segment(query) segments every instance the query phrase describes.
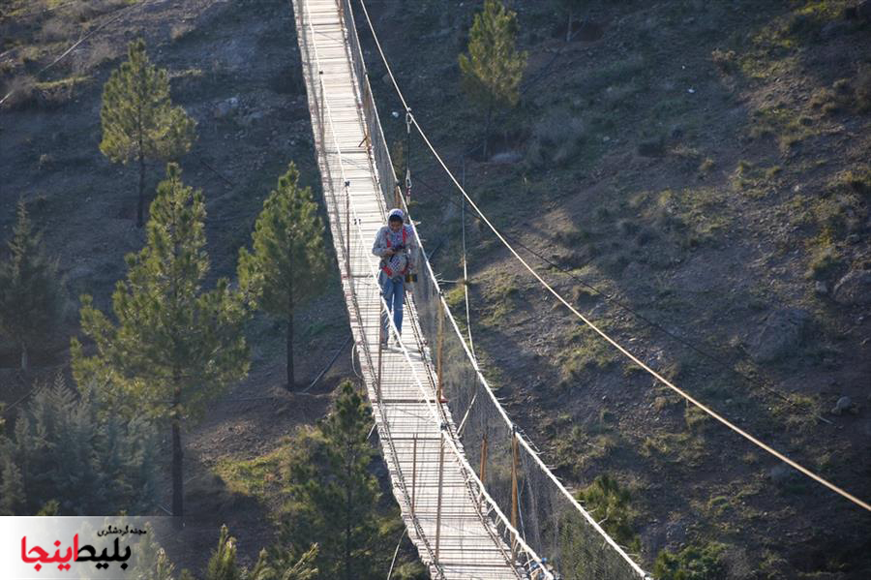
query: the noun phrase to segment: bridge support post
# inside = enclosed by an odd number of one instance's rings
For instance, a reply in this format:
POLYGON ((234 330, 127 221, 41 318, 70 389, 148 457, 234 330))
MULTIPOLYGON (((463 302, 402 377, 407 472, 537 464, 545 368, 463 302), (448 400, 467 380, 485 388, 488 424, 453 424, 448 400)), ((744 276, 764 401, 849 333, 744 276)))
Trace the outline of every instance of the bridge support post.
POLYGON ((416 489, 416 469, 417 447, 417 435, 413 435, 413 455, 412 478, 412 488, 411 509, 412 517, 415 517, 416 489))
MULTIPOLYGON (((518 530, 518 514, 519 510, 518 501, 518 476, 517 472, 518 450, 516 428, 512 427, 512 432, 511 436, 512 442, 512 504, 511 523, 514 529, 518 530)), ((512 561, 516 560, 517 540, 516 538, 512 540, 512 561)))
POLYGON ((376 385, 376 395, 380 404, 381 400, 382 386, 382 374, 383 364, 382 366, 384 344, 381 335, 384 331, 381 324, 384 308, 383 303, 381 306, 381 313, 378 318, 379 329, 378 350, 378 367, 376 385))
POLYGON ((444 306, 440 296, 438 296, 438 319, 437 342, 437 381, 438 385, 437 398, 439 404, 446 402, 443 393, 443 354, 444 332, 444 306))
POLYGON ((352 278, 350 267, 350 248, 351 244, 350 239, 350 223, 351 219, 350 206, 350 194, 349 190, 350 186, 350 181, 345 181, 344 184, 345 202, 346 201, 345 207, 346 215, 345 213, 346 229, 346 247, 345 262, 346 274, 348 278, 350 282, 352 278))
POLYGON ((436 564, 440 563, 439 562, 440 532, 443 485, 444 459, 444 438, 446 435, 445 425, 442 423, 440 432, 439 469, 438 488, 437 501, 435 549, 434 553, 436 564))
MULTIPOLYGON (((482 486, 486 485, 486 471, 488 447, 488 442, 486 432, 482 436, 481 456, 479 474, 479 479, 481 480, 482 486)), ((483 488, 479 497, 478 506, 479 512, 481 509, 481 505, 483 498, 483 488)))

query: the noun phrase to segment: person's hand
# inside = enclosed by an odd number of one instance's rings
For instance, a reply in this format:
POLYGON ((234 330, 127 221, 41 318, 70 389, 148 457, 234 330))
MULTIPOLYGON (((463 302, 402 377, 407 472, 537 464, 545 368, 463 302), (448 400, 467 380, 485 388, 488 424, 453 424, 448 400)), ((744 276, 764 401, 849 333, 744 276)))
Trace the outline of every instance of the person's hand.
POLYGON ((395 252, 393 249, 389 248, 387 249, 385 249, 383 253, 384 253, 385 256, 392 256, 396 253, 395 252))

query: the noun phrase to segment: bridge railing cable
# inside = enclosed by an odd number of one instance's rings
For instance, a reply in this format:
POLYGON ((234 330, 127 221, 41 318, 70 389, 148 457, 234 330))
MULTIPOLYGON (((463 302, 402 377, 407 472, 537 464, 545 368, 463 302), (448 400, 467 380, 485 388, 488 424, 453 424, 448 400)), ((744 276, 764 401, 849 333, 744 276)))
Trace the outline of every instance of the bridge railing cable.
MULTIPOLYGON (((380 303, 382 311, 387 309, 379 288, 377 263, 368 251, 371 241, 366 238, 354 203, 350 202, 351 186, 344 168, 353 163, 345 159, 336 134, 334 118, 323 76, 316 42, 309 43, 305 30, 314 40, 317 35, 306 0, 298 2, 297 21, 302 40, 301 44, 310 90, 309 98, 315 103, 311 110, 316 114, 323 162, 319 163, 325 179, 325 195, 329 197, 331 230, 338 241, 337 250, 354 306, 351 315, 356 318, 357 327, 368 334, 368 338, 358 342, 363 370, 369 384, 376 384, 376 390, 380 389, 382 376, 398 377, 405 383, 412 381, 414 402, 425 407, 425 413, 409 414, 401 421, 387 416, 379 391, 372 401, 379 419, 379 433, 388 450, 385 454, 393 469, 394 483, 406 506, 413 506, 419 488, 421 502, 427 498, 424 493, 426 486, 415 484, 417 469, 412 472, 411 483, 406 474, 408 467, 399 460, 398 445, 408 444, 396 434, 396 429, 410 429, 416 433, 439 425, 437 440, 443 455, 459 467, 470 498, 477 498, 479 518, 505 555, 506 561, 517 567, 515 573, 519 579, 536 568, 543 569, 543 563, 523 539, 489 494, 464 456, 462 446, 455 439, 453 426, 447 413, 436 404, 432 384, 419 374, 412 360, 413 356, 428 358, 426 348, 419 342, 413 347, 419 354, 413 355, 390 319, 390 333, 399 342, 402 353, 400 362, 390 362, 395 368, 384 368, 380 350, 373 352, 372 329, 380 326, 379 311, 364 307, 368 304, 380 303), (366 265, 362 274, 351 269, 349 264, 366 265)), ((445 575, 439 560, 439 536, 425 531, 413 508, 408 515, 436 573, 441 577, 445 575)), ((462 538, 465 530, 455 528, 458 524, 444 524, 444 534, 453 533, 462 538)), ((553 579, 553 574, 544 570, 541 578, 553 579)), ((425 475, 421 467, 421 479, 425 475)))
MULTIPOLYGON (((516 534, 566 579, 598 578, 633 579, 646 577, 645 573, 603 529, 592 514, 588 513, 547 467, 525 437, 521 435, 502 408, 471 353, 439 287, 436 276, 422 249, 417 283, 412 285, 412 303, 428 348, 426 354, 433 364, 428 368, 441 369, 441 381, 438 376, 429 382, 442 385, 452 416, 462 420, 462 430, 451 425, 455 437, 460 441, 477 480, 483 480, 482 492, 490 496, 503 513, 511 514, 509 526, 523 530, 516 534)), ((385 205, 395 204, 396 177, 378 117, 349 0, 337 0, 343 8, 360 106, 365 114, 371 161, 376 168, 385 205)))

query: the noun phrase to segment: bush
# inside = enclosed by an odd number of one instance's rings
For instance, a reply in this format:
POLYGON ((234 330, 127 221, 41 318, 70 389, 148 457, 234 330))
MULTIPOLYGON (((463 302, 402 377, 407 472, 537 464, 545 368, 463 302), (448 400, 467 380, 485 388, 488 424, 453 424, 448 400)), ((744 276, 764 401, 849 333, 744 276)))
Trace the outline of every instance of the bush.
POLYGON ((604 529, 617 543, 628 547, 635 552, 640 551, 640 542, 632 527, 635 514, 630 506, 631 494, 616 481, 607 475, 601 475, 589 486, 578 493, 578 500, 583 503, 586 509, 594 514, 596 520, 601 521, 604 529))
POLYGON ((118 54, 109 42, 104 40, 95 42, 86 50, 79 50, 76 54, 74 62, 74 69, 78 75, 83 75, 88 74, 91 70, 99 67, 103 64, 117 58, 118 54))
POLYGON ((691 545, 676 554, 663 550, 657 557, 654 568, 654 575, 659 580, 722 580, 726 578, 726 567, 723 557, 725 546, 718 543, 710 543, 703 545, 691 545))
POLYGON ((855 89, 857 108, 862 112, 867 112, 871 111, 871 64, 863 64, 859 67, 855 81, 855 89))
POLYGON ((576 157, 582 144, 585 131, 583 122, 577 118, 568 118, 558 112, 545 118, 534 127, 531 138, 526 150, 525 165, 530 169, 538 169, 549 165, 558 166, 563 166, 576 157))
POLYGON ((814 252, 808 269, 805 273, 806 279, 821 280, 826 280, 832 278, 847 266, 834 246, 823 246, 814 252))
POLYGON ((724 50, 715 49, 711 54, 712 60, 721 73, 730 75, 735 73, 738 69, 738 64, 736 54, 734 50, 722 51, 724 50))
POLYGON ((48 43, 62 41, 67 39, 72 35, 75 30, 74 24, 67 18, 63 16, 57 16, 47 21, 43 26, 39 34, 39 39, 43 42, 48 43))
POLYGON ((12 80, 6 88, 6 92, 9 96, 3 106, 13 109, 19 109, 28 107, 34 105, 36 101, 36 81, 34 77, 30 75, 22 75, 12 79, 12 80))

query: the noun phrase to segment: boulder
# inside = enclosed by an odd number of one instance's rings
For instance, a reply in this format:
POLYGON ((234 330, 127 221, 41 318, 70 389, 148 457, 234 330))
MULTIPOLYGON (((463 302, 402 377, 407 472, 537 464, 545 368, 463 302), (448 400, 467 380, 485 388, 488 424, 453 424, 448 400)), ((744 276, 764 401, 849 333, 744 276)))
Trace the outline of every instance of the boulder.
POLYGON ((765 319, 759 332, 750 342, 750 356, 756 362, 769 362, 787 355, 801 344, 805 330, 810 320, 810 315, 804 310, 788 308, 772 311, 765 319))
POLYGON ((792 481, 798 479, 798 472, 791 467, 785 464, 778 464, 770 469, 768 472, 768 477, 774 484, 784 484, 792 481))
POLYGON ((503 152, 497 153, 491 157, 490 161, 494 163, 507 164, 513 164, 517 163, 523 159, 523 155, 517 151, 505 151, 503 152))
POLYGON ((239 101, 237 97, 232 97, 223 101, 222 101, 215 107, 215 118, 225 118, 236 112, 239 107, 239 101))
POLYGON ((847 396, 841 396, 838 400, 835 406, 831 411, 832 414, 838 416, 851 409, 853 406, 852 400, 847 396))
POLYGON ((865 270, 853 270, 840 279, 834 287, 833 297, 836 302, 846 305, 864 305, 871 304, 871 271, 865 270))

